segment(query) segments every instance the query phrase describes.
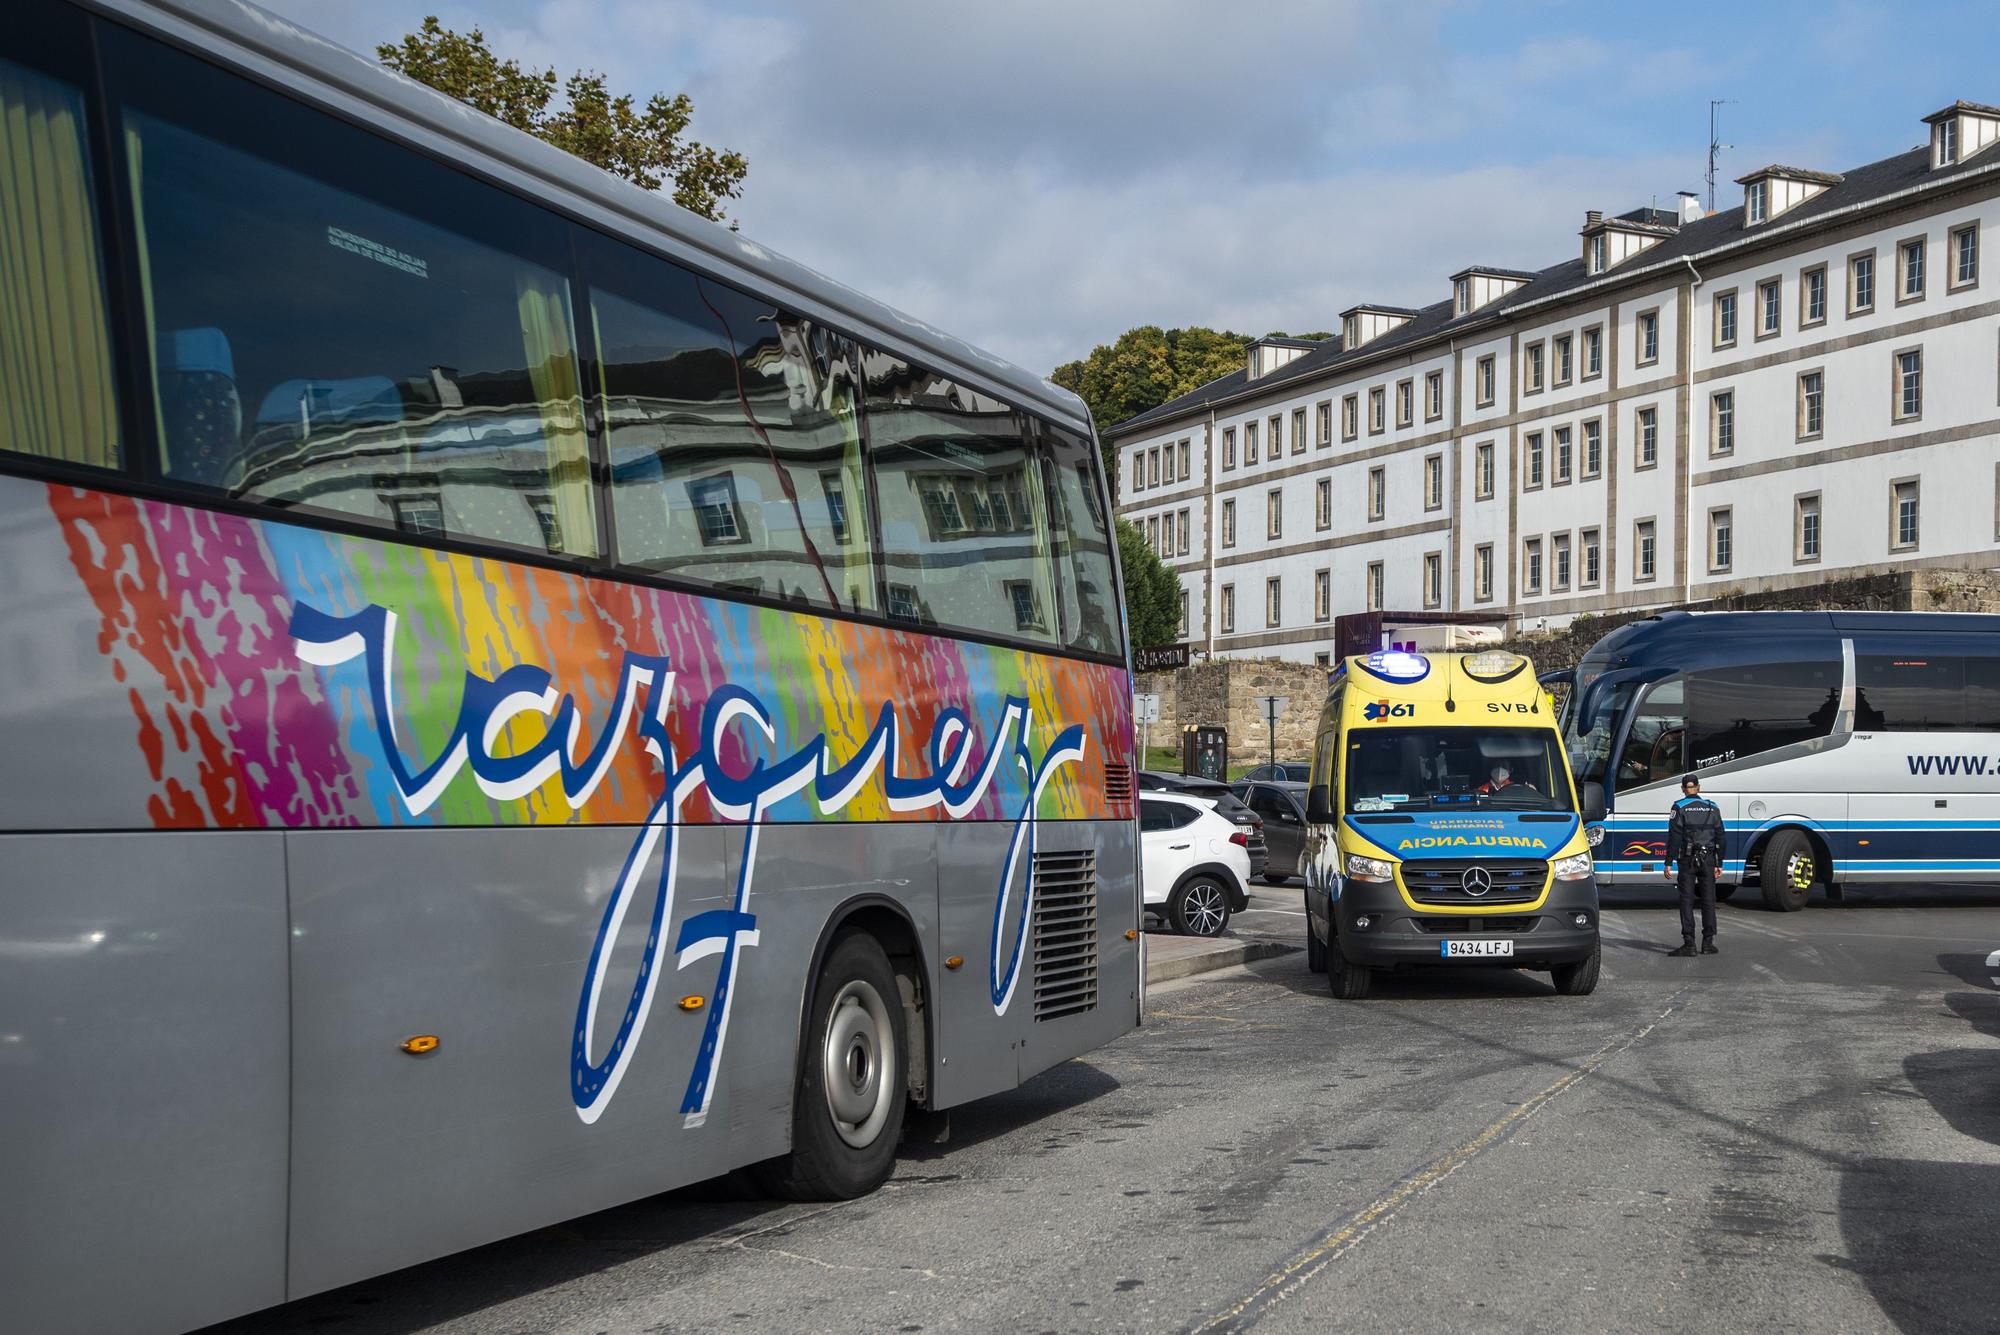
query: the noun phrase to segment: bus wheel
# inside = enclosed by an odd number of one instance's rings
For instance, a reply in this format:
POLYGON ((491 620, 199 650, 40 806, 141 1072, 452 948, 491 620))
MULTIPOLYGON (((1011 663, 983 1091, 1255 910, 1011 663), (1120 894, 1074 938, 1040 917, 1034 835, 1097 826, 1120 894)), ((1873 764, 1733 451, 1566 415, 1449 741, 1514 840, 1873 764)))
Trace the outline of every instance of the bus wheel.
POLYGON ((806 1044, 801 1051, 793 1104, 792 1150, 759 1166, 759 1179, 770 1194, 793 1200, 843 1200, 865 1195, 879 1186, 892 1170, 907 1099, 905 1018, 895 974, 879 943, 870 934, 858 933, 843 937, 831 948, 816 980, 806 1044))
POLYGON ((1776 833, 1765 847, 1760 860, 1760 883, 1765 904, 1773 910, 1786 912, 1797 911, 1805 907, 1817 877, 1817 862, 1813 851, 1805 836, 1797 830, 1787 829, 1776 833))
POLYGON ((1601 969, 1601 946, 1597 946, 1585 960, 1556 967, 1551 971, 1553 984, 1558 994, 1566 996, 1582 996, 1591 994, 1598 983, 1601 969))
POLYGON ((1213 878, 1202 875, 1190 878, 1174 891, 1168 905, 1170 921, 1177 932, 1198 937, 1212 937, 1220 935, 1228 923, 1230 914, 1228 896, 1223 886, 1213 878))
POLYGON ((1330 992, 1337 1000, 1359 1000, 1368 997, 1374 972, 1370 967, 1349 962, 1335 940, 1326 945, 1327 970, 1330 992))
POLYGON ((1323 973, 1328 970, 1328 952, 1326 944, 1319 937, 1313 925, 1308 897, 1306 904, 1307 920, 1305 925, 1306 947, 1306 961, 1310 972, 1323 973))
POLYGON ((1718 902, 1726 902, 1736 893, 1738 886, 1734 883, 1725 885, 1717 885, 1715 896, 1718 902))

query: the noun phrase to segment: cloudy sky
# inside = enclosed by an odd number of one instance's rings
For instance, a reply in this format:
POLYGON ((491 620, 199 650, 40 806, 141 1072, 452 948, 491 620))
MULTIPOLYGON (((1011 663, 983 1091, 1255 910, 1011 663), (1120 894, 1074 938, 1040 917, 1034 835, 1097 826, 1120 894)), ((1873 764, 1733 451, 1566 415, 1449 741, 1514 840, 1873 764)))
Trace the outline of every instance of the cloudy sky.
POLYGON ((1465 3, 1257 0, 1201 4, 1164 0, 840 0, 263 0, 300 23, 363 51, 412 29, 432 7, 449 27, 483 27, 495 49, 529 63, 598 69, 629 92, 687 91, 696 102, 695 137, 749 157, 746 195, 732 210, 747 235, 1041 373, 1138 323, 1203 324, 1253 333, 1333 328, 1337 311, 1362 299, 1417 306, 1446 296, 1446 275, 1470 262, 1537 268, 1569 256, 1586 208, 1620 211, 1703 186, 1708 98, 1727 97, 1718 203, 1741 200, 1732 178, 1771 160, 1838 171, 1921 143, 1920 117, 1958 97, 2000 103, 2000 45, 1988 3, 1465 3))

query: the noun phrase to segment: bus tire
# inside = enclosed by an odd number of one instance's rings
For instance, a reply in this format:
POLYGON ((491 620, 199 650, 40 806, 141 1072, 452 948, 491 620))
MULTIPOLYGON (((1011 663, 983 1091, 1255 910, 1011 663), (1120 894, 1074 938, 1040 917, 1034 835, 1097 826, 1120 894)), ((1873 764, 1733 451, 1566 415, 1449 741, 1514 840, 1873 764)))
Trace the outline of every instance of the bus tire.
POLYGON ((883 949, 872 935, 859 931, 839 938, 828 952, 814 985, 811 1019, 800 1055, 793 1102, 792 1148, 788 1154, 758 1165, 758 1179, 769 1194, 791 1200, 847 1200, 873 1192, 891 1173, 906 1109, 908 1036, 896 976, 883 949))
POLYGON ((1326 948, 1327 972, 1330 992, 1337 1000, 1364 1000, 1370 993, 1374 971, 1369 967, 1348 961, 1336 940, 1328 943, 1326 948))
POLYGON ((1323 973, 1328 970, 1328 952, 1326 943, 1318 936, 1310 914, 1309 896, 1306 902, 1307 915, 1306 930, 1306 962, 1310 972, 1323 973))
POLYGON ((1223 884, 1212 876, 1197 873, 1176 887, 1168 903, 1169 918, 1175 931, 1180 934, 1201 937, 1218 937, 1226 927, 1230 917, 1229 896, 1223 884))
POLYGON ((1783 829, 1773 835, 1761 853, 1759 877, 1762 896, 1767 907, 1775 911, 1793 912, 1806 908, 1812 888, 1818 877, 1818 866, 1815 852, 1804 834, 1794 829, 1783 829))
POLYGON ((1601 946, 1594 946, 1590 955, 1584 960, 1558 966, 1551 970, 1552 981, 1557 993, 1564 996, 1584 996, 1593 993, 1599 980, 1601 969, 1601 946))
POLYGON ((1733 884, 1717 885, 1715 893, 1716 900, 1720 903, 1728 901, 1737 891, 1738 885, 1733 884))

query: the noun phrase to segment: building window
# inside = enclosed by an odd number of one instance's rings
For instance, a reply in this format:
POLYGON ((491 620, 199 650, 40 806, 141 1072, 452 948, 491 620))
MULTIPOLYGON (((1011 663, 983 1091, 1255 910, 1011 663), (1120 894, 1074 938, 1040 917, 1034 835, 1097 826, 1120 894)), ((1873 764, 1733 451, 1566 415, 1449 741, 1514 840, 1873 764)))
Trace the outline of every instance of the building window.
POLYGON ((1397 423, 1398 427, 1406 427, 1412 424, 1414 411, 1414 383, 1410 380, 1403 380, 1396 385, 1397 423))
POLYGON ((1292 430, 1291 451, 1294 455, 1304 453, 1308 443, 1306 418, 1307 410, 1301 406, 1293 411, 1291 424, 1292 430))
POLYGON ((1221 545, 1224 549, 1236 546, 1236 504, 1233 497, 1222 501, 1221 516, 1221 545))
POLYGON ((1542 540, 1538 538, 1525 539, 1523 546, 1523 592, 1527 594, 1539 594, 1542 590, 1542 540))
POLYGON ((1758 310, 1757 338, 1773 337, 1781 332, 1781 283, 1779 279, 1771 279, 1757 284, 1758 310))
POLYGON ((1489 407, 1494 404, 1496 383, 1495 356, 1490 354, 1478 359, 1476 366, 1476 406, 1489 407))
POLYGON ((1322 531, 1332 528, 1332 494, 1331 479, 1323 478, 1316 482, 1316 527, 1322 531))
POLYGON ((1918 238, 1902 242, 1899 247, 1899 272, 1898 303, 1920 300, 1925 295, 1926 238, 1918 238))
POLYGON ((1317 405, 1316 419, 1317 425, 1317 446, 1321 448, 1329 447, 1332 442, 1332 401, 1324 401, 1317 405))
POLYGON ((1728 506, 1709 510, 1708 516, 1709 538, 1709 569, 1712 574, 1729 572, 1733 558, 1733 532, 1732 511, 1728 506))
POLYGON ((1821 499, 1819 493, 1800 494, 1795 499, 1794 546, 1794 561, 1799 562, 1817 562, 1821 554, 1821 499))
POLYGON ((1825 265, 1820 265, 1802 272, 1800 282, 1801 326, 1811 326, 1823 323, 1826 318, 1827 279, 1825 265))
POLYGON ((1849 316, 1872 312, 1875 304, 1874 285, 1874 251, 1869 251, 1850 256, 1848 263, 1849 284, 1848 311, 1849 316))
POLYGON ((1160 545, 1160 521, 1158 516, 1152 516, 1145 519, 1147 545, 1158 555, 1160 545))
POLYGON ((1759 180, 1751 183, 1746 189, 1746 221, 1750 224, 1762 223, 1768 216, 1769 181, 1759 180))
POLYGON ((1978 224, 1970 224, 1951 231, 1952 277, 1949 286, 1954 289, 1975 286, 1978 279, 1978 224))
POLYGON ((1370 469, 1368 475, 1368 518, 1372 521, 1383 520, 1386 512, 1386 470, 1384 466, 1377 466, 1370 469))
POLYGON ((1331 656, 1329 651, 1317 651, 1314 655, 1314 662, 1317 667, 1322 668, 1329 668, 1331 664, 1331 656))
POLYGON ((1475 598, 1480 601, 1487 601, 1493 599, 1494 550, 1492 544, 1482 544, 1475 548, 1474 574, 1475 598))
POLYGON ((1654 519, 1640 520, 1635 525, 1634 568, 1636 581, 1652 581, 1656 574, 1656 525, 1654 519))
POLYGON ((1232 469, 1236 467, 1237 461, 1236 432, 1234 428, 1226 428, 1223 433, 1223 469, 1232 469))
POLYGON ((1278 627, 1281 623, 1281 577, 1269 577, 1266 582, 1266 624, 1268 628, 1278 627))
POLYGON ((1246 466, 1258 463, 1258 423, 1251 421, 1243 424, 1244 462, 1246 466))
POLYGON ((1132 457, 1132 491, 1136 493, 1144 490, 1144 476, 1145 456, 1143 451, 1135 451, 1132 457))
POLYGON ((1469 313, 1471 306, 1471 292, 1469 279, 1462 278, 1454 281, 1454 310, 1457 315, 1463 315, 1469 313))
POLYGON ((1540 392, 1544 384, 1544 345, 1538 341, 1523 346, 1523 392, 1531 394, 1540 392))
POLYGON ((1571 581, 1571 537, 1567 534, 1558 534, 1551 539, 1552 591, 1567 591, 1571 581))
POLYGON ((1281 415, 1273 414, 1268 418, 1267 457, 1274 463, 1278 461, 1283 453, 1284 447, 1283 431, 1284 423, 1281 415))
POLYGON ((1423 559, 1423 599, 1425 608, 1438 608, 1441 604, 1442 566, 1442 555, 1436 551, 1425 555, 1423 559))
POLYGON ((1717 293, 1713 302, 1714 319, 1713 346, 1718 349, 1734 346, 1737 340, 1737 293, 1734 289, 1717 293))
POLYGON ((1941 166, 1955 164, 1958 160, 1958 119, 1954 116, 1943 119, 1938 123, 1937 144, 1937 165, 1941 166))
POLYGON ((1637 319, 1639 342, 1637 365, 1644 366, 1656 363, 1659 358, 1659 313, 1655 310, 1640 313, 1637 319))
POLYGON ((1153 531, 1148 535, 1153 538, 1156 553, 1164 559, 1173 555, 1175 522, 1173 512, 1169 511, 1164 513, 1156 520, 1148 520, 1153 531))
POLYGON ((1275 540, 1281 537, 1282 523, 1282 490, 1273 488, 1267 492, 1267 539, 1275 540))
POLYGON ((1177 554, 1183 556, 1190 554, 1190 510, 1185 508, 1179 511, 1177 554))
POLYGON ((1386 390, 1379 386, 1369 390, 1369 412, 1371 433, 1379 433, 1386 429, 1386 390))
POLYGON ((1598 232, 1588 238, 1586 254, 1589 274, 1597 274, 1603 272, 1607 266, 1608 251, 1606 233, 1598 232))
POLYGON ((1149 488, 1157 487, 1161 483, 1160 470, 1160 450, 1155 448, 1148 451, 1147 462, 1147 484, 1149 488))
POLYGON ((1235 628, 1235 600, 1233 584, 1225 584, 1220 588, 1219 607, 1220 632, 1226 634, 1234 633, 1235 628))
POLYGON ((1189 617, 1189 592, 1183 588, 1179 596, 1179 615, 1176 635, 1178 639, 1184 640, 1188 637, 1189 617))
POLYGON ((1020 631, 1046 631, 1047 627, 1041 604, 1032 581, 1005 581, 1005 591, 1013 612, 1015 628, 1020 631))
POLYGON ((1581 587, 1590 588, 1597 586, 1601 578, 1601 546, 1600 531, 1595 528, 1583 529, 1580 536, 1582 558, 1581 587))
POLYGON ((1908 349, 1896 353, 1894 358, 1895 376, 1895 410, 1893 416, 1898 422, 1918 419, 1922 412, 1922 349, 1908 349))
POLYGON ((1443 417, 1443 375, 1441 371, 1433 371, 1426 375, 1426 420, 1433 421, 1443 417))
POLYGON ((1797 434, 1800 441, 1816 439, 1822 435, 1824 427, 1824 376, 1821 370, 1802 372, 1798 377, 1797 434))
POLYGON ((1638 434, 1637 445, 1637 468, 1650 468, 1658 463, 1658 408, 1649 406, 1639 409, 1637 413, 1638 434))
POLYGON ((1331 571, 1323 569, 1315 573, 1314 618, 1317 622, 1330 621, 1331 571))
POLYGON ((701 541, 704 546, 731 545, 750 541, 744 529, 742 511, 739 503, 733 474, 724 474, 691 480, 686 485, 701 541))
POLYGON ((1552 433, 1554 460, 1554 480, 1557 485, 1568 484, 1573 478, 1573 449, 1571 428, 1565 426, 1554 429, 1552 433))
POLYGON ((1540 431, 1526 434, 1524 441, 1525 461, 1523 490, 1539 489, 1544 483, 1544 463, 1543 438, 1540 431))
POLYGON ((1601 476, 1603 462, 1603 433, 1601 420, 1593 419, 1583 423, 1584 440, 1583 451, 1583 476, 1587 479, 1601 476))
POLYGON ((1185 482, 1191 480, 1192 476, 1191 463, 1191 440, 1183 439, 1178 444, 1177 449, 1179 460, 1179 480, 1185 482))
POLYGON ((1573 370, 1573 338, 1569 335, 1562 335, 1553 340, 1552 345, 1554 364, 1554 385, 1565 386, 1572 382, 1573 370))
POLYGON ((1475 499, 1491 499, 1495 493, 1495 447, 1493 441, 1484 441, 1475 446, 1475 499))
POLYGON ((1915 478, 1895 480, 1891 485, 1892 513, 1892 550, 1912 550, 1919 545, 1919 483, 1915 478))
POLYGON ((1601 327, 1594 326, 1583 331, 1584 358, 1583 379, 1590 380, 1599 377, 1602 372, 1603 331, 1601 327))
POLYGON ((1377 611, 1384 609, 1384 563, 1378 561, 1368 564, 1366 571, 1366 610, 1377 611))
POLYGON ((1349 394, 1342 401, 1342 440, 1351 441, 1357 438, 1359 433, 1358 422, 1358 395, 1349 394))
POLYGON ((1424 466, 1425 488, 1425 509, 1428 511, 1441 509, 1443 504, 1443 455, 1433 454, 1425 458, 1424 466))
POLYGON ((1711 431, 1710 452, 1712 456, 1732 454, 1734 447, 1734 410, 1733 391, 1725 390, 1711 394, 1711 431))

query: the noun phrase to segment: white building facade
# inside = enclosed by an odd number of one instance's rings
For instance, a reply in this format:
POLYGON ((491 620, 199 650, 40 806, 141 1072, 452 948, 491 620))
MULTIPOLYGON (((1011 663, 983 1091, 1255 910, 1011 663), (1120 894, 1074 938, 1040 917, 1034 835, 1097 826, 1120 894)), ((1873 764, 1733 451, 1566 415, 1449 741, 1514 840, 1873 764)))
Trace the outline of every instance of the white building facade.
POLYGON ((1743 204, 1705 217, 1687 196, 1680 211, 1586 216, 1578 257, 1537 273, 1476 266, 1451 274, 1448 298, 1417 310, 1363 304, 1343 313, 1340 337, 1321 343, 1274 339, 1252 346, 1243 369, 1112 429, 1121 515, 1139 525, 1182 582, 1186 639, 1199 651, 1326 661, 1337 615, 1372 610, 1506 615, 1516 626, 1560 625, 1579 614, 1674 604, 1909 568, 2000 564, 2000 273, 1987 282, 1984 247, 2000 226, 2000 109, 1962 101, 1927 118, 1930 145, 1839 175, 1775 165, 1742 178, 1743 204))

